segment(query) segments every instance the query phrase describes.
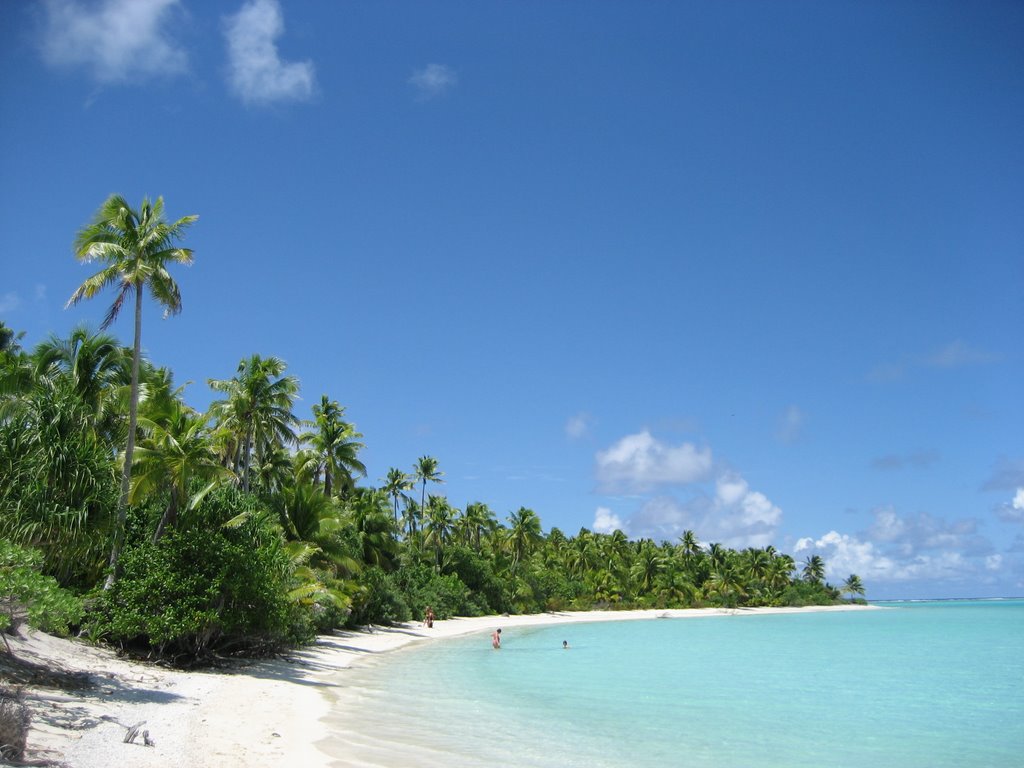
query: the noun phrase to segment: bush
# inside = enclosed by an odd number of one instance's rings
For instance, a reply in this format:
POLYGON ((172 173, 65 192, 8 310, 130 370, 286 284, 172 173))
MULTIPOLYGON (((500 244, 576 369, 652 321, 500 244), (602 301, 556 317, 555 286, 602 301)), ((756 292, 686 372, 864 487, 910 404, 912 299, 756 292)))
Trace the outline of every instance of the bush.
POLYGON ((60 588, 55 579, 40 572, 43 562, 42 554, 35 550, 25 549, 0 538, 0 631, 7 631, 15 628, 24 615, 31 627, 59 635, 67 635, 70 625, 76 624, 81 620, 82 610, 81 602, 68 592, 60 588))
POLYGON ((412 617, 412 613, 402 591, 395 583, 391 576, 378 567, 372 567, 365 570, 360 579, 362 590, 353 603, 352 611, 348 618, 348 624, 352 626, 371 624, 393 624, 409 621, 412 617))
POLYGON ((111 589, 101 594, 95 629, 96 634, 118 644, 149 646, 160 654, 179 653, 194 658, 216 650, 271 651, 310 634, 308 616, 286 598, 292 568, 277 536, 269 535, 257 518, 238 528, 171 530, 154 545, 147 539, 125 549, 121 560, 122 574, 111 589))

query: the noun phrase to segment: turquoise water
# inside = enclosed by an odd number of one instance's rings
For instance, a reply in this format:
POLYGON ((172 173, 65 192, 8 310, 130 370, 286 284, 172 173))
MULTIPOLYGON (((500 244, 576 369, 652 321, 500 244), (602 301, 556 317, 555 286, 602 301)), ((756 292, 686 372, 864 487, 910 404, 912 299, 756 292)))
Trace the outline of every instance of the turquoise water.
POLYGON ((756 614, 580 624, 538 628, 506 628, 501 651, 491 651, 488 635, 474 635, 389 654, 385 662, 346 672, 339 681, 344 691, 331 718, 338 734, 330 748, 342 765, 477 766, 604 766, 721 768, 738 766, 956 768, 1024 766, 1024 600, 888 604, 885 610, 764 615, 756 614))

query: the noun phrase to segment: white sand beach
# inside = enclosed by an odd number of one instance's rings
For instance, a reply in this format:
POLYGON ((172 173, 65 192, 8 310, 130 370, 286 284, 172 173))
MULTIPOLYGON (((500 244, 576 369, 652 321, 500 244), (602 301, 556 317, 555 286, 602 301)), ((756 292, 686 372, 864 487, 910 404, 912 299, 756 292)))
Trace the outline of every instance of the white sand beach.
POLYGON ((168 768, 206 766, 230 768, 294 765, 310 768, 345 765, 344 757, 321 750, 329 735, 323 722, 330 705, 329 693, 343 679, 335 673, 372 654, 392 651, 414 643, 430 642, 480 631, 485 644, 492 629, 569 623, 693 617, 720 614, 866 610, 873 606, 841 605, 807 608, 705 609, 571 612, 516 616, 493 616, 436 621, 431 630, 418 623, 344 631, 319 637, 313 645, 292 652, 287 658, 235 664, 228 670, 184 672, 120 659, 113 652, 27 630, 10 644, 17 658, 88 675, 93 684, 81 690, 59 691, 49 688, 29 688, 24 692, 33 716, 28 759, 60 762, 72 768, 168 768), (134 743, 123 742, 129 727, 143 722, 134 743), (152 746, 144 745, 141 731, 147 731, 152 746))

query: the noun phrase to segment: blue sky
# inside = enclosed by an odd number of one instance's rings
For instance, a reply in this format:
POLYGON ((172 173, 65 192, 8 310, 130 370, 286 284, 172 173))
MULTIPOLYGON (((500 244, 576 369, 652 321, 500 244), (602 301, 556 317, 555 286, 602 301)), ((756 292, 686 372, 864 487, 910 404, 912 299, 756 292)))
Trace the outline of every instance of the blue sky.
MULTIPOLYGON (((0 317, 32 344, 84 322, 98 328, 108 300, 62 308, 89 269, 72 258, 72 237, 109 194, 164 196, 169 217, 200 214, 187 239, 196 264, 178 272, 185 311, 168 321, 147 305, 142 340, 151 360, 172 368, 196 408, 210 403, 207 378, 230 378, 243 355, 280 355, 302 383, 301 416, 327 392, 365 435, 369 483, 427 453, 438 458, 452 504, 483 500, 502 517, 523 505, 570 534, 582 526, 671 540, 690 527, 703 541, 824 555, 833 581, 856 571, 873 597, 1024 595, 1024 359, 1024 5, 1012 2, 326 2, 274 0, 50 0, 0 3, 0 223, 0 317)), ((127 316, 112 329, 127 343, 131 332, 127 316)))

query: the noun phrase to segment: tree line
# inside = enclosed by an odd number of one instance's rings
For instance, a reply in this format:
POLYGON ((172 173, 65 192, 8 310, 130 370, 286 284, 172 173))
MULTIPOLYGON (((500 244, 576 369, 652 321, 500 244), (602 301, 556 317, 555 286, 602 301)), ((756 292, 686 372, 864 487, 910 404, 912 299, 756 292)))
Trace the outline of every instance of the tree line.
POLYGON ((171 371, 145 358, 141 353, 142 307, 147 295, 171 314, 181 311, 181 292, 168 267, 192 263, 193 253, 179 244, 197 216, 165 221, 162 198, 133 209, 122 197, 112 195, 74 239, 77 258, 102 266, 71 295, 69 306, 113 288, 113 299, 97 332, 82 327, 24 350, 20 336, 0 321, 0 602, 0 620, 18 621, 16 604, 33 605, 32 621, 58 631, 77 629, 91 638, 147 653, 189 660, 216 653, 274 651, 339 626, 419 619, 429 605, 438 617, 570 609, 821 604, 865 594, 855 574, 838 589, 826 583, 824 561, 813 555, 801 565, 772 547, 739 550, 701 541, 689 530, 676 542, 629 539, 622 533, 544 531, 536 511, 523 507, 501 516, 480 500, 457 507, 438 490, 445 480, 438 459, 428 455, 371 483, 359 456, 364 438, 338 401, 324 393, 303 419, 295 410, 300 384, 281 358, 254 354, 239 361, 234 377, 206 381, 215 398, 204 413, 189 406, 171 371), (126 305, 135 313, 132 346, 125 346, 105 331, 126 305))

